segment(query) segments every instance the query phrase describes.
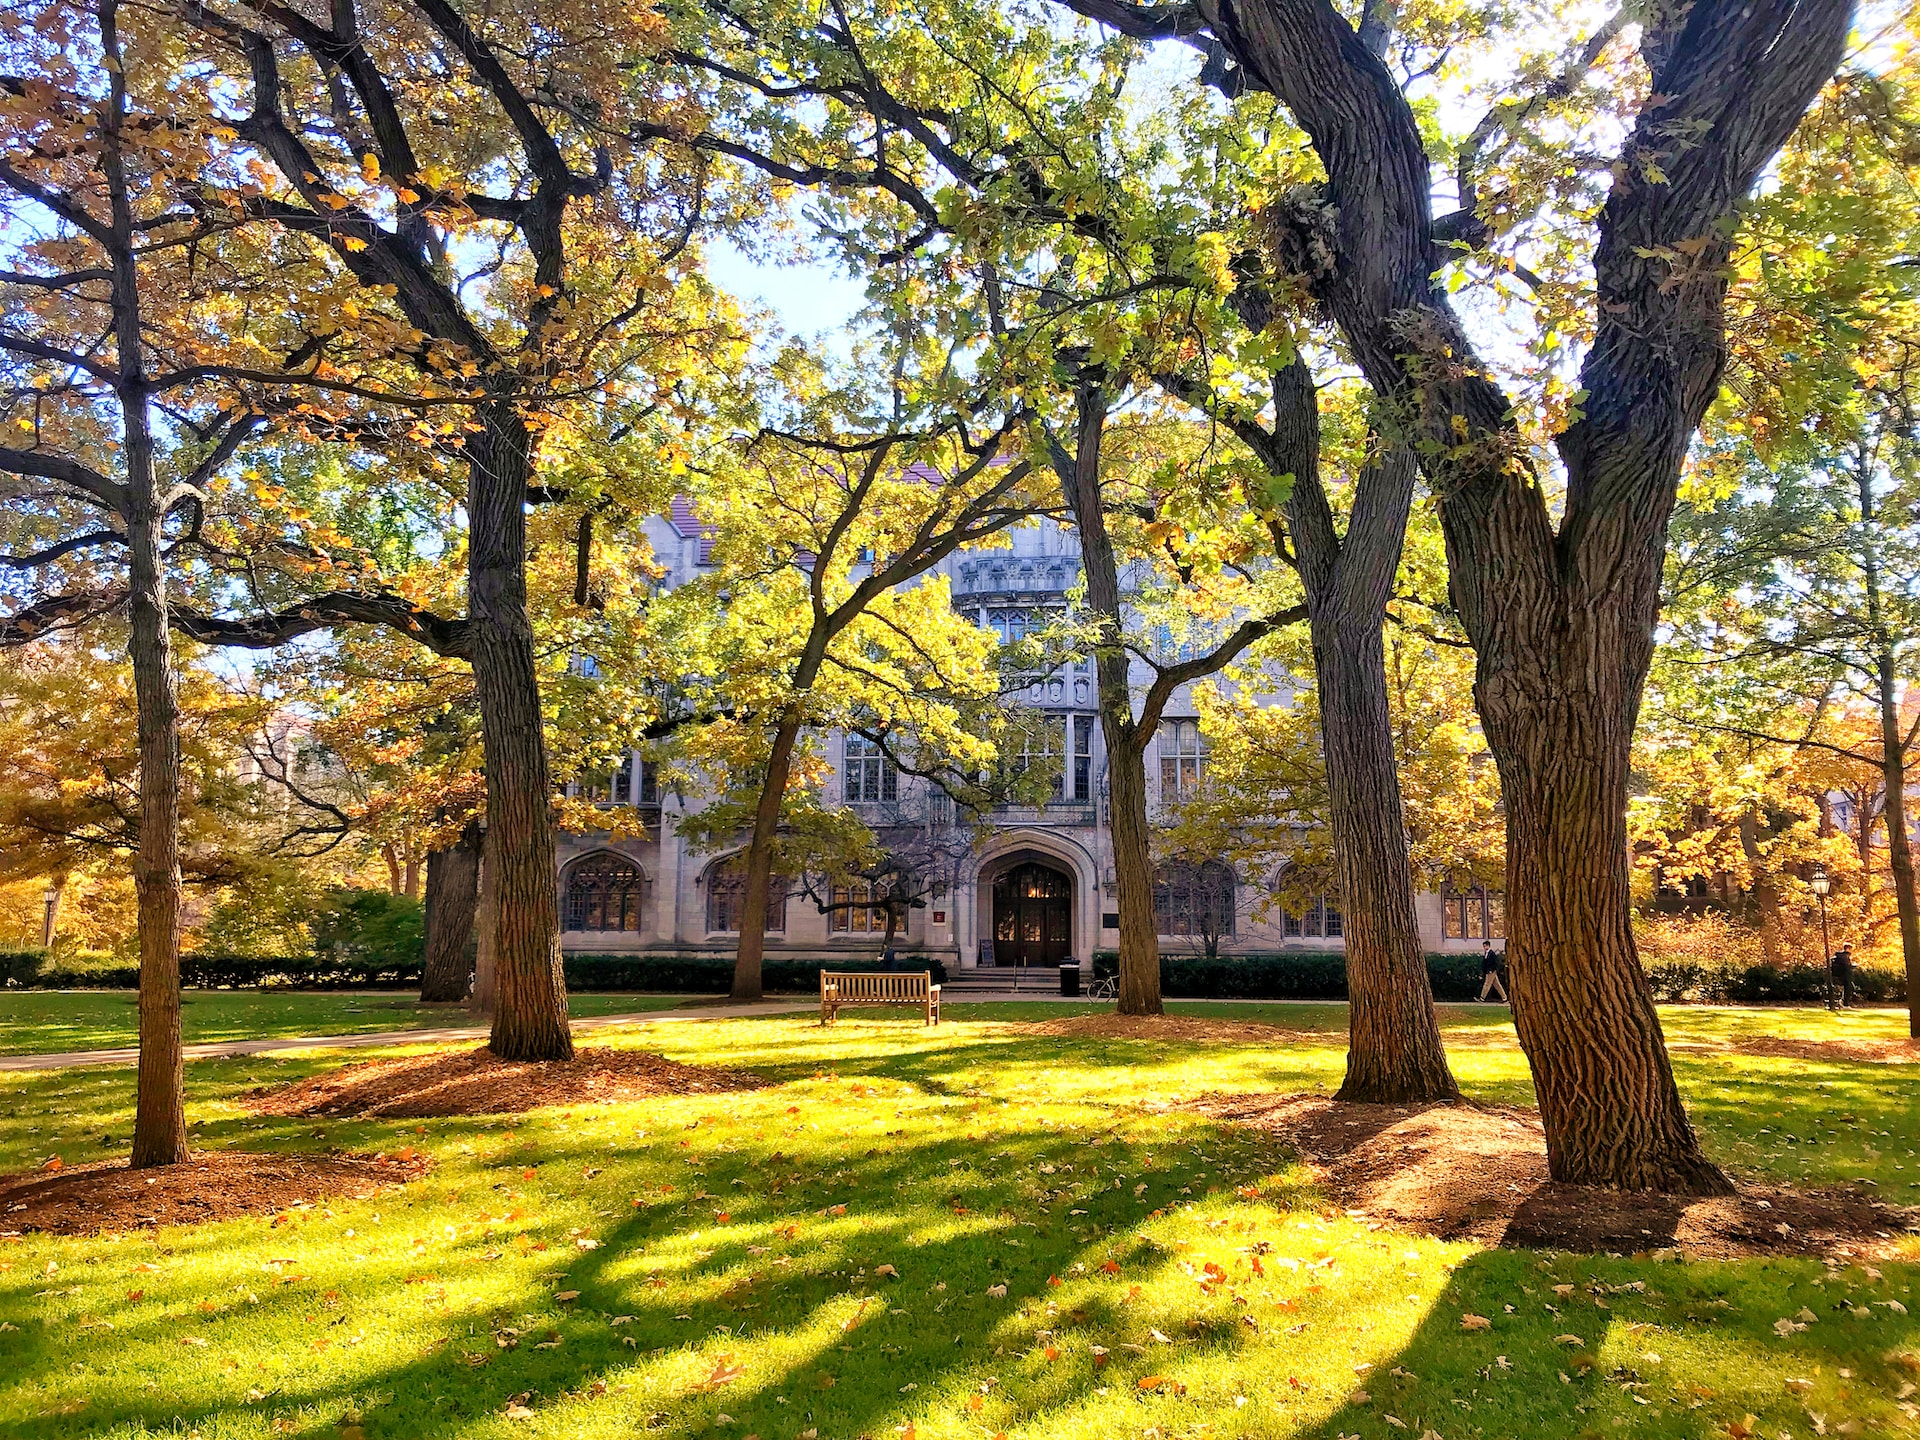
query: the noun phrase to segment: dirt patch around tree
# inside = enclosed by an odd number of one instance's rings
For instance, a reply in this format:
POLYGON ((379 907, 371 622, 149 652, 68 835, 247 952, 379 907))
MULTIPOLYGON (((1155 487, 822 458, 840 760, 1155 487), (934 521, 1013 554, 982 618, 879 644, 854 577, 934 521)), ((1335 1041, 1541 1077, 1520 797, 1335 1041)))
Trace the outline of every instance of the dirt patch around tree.
POLYGON ((239 1151, 202 1151, 185 1164, 134 1170, 121 1160, 0 1177, 0 1233, 34 1231, 66 1235, 84 1235, 209 1222, 267 1214, 337 1198, 369 1199, 425 1174, 429 1163, 409 1147, 389 1156, 274 1154, 239 1151))
POLYGON ((1336 1029, 1296 1028, 1258 1022, 1246 1022, 1186 1015, 1130 1016, 1104 1012, 1037 1022, 1011 1022, 1020 1034, 1062 1038, 1151 1040, 1193 1042, 1260 1043, 1312 1041, 1324 1043, 1331 1038, 1345 1038, 1345 1025, 1336 1029))
POLYGON ((1735 1196, 1691 1199, 1559 1184, 1548 1180, 1544 1133, 1537 1112, 1513 1107, 1460 1105, 1395 1106, 1353 1104, 1309 1095, 1205 1095, 1190 1106, 1213 1118, 1265 1128, 1290 1142, 1352 1216, 1442 1238, 1516 1247, 1622 1254, 1663 1251, 1702 1260, 1762 1254, 1814 1254, 1870 1258, 1895 1256, 1904 1237, 1920 1231, 1920 1210, 1885 1204, 1849 1190, 1806 1191, 1743 1184, 1735 1196))
POLYGON ((722 1093, 761 1088, 771 1082, 743 1071, 684 1065, 647 1052, 598 1048, 580 1048, 571 1061, 509 1062, 483 1048, 469 1052, 437 1053, 353 1064, 286 1086, 254 1092, 247 1101, 255 1114, 282 1116, 351 1116, 403 1118, 518 1113, 537 1108, 599 1102, 624 1102, 656 1096, 722 1093))

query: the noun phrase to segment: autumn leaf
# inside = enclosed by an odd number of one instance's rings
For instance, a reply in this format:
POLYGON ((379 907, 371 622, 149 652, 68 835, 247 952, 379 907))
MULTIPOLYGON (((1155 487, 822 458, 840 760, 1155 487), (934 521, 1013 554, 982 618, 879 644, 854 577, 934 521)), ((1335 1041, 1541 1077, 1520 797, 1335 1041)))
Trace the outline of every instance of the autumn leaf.
POLYGON ((1486 1317, 1475 1314, 1467 1313, 1462 1315, 1460 1323, 1460 1329, 1468 1331, 1483 1331, 1491 1329, 1491 1321, 1486 1317))

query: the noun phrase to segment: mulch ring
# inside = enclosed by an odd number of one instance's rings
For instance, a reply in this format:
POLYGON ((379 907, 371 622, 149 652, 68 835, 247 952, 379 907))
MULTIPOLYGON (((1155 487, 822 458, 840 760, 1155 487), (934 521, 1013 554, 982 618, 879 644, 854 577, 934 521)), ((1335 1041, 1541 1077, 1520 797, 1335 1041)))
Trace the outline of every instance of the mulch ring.
POLYGON ((1352 1216, 1443 1238, 1526 1248, 1629 1253, 1672 1250, 1691 1258, 1727 1258, 1765 1253, 1893 1257, 1905 1236, 1920 1230, 1920 1209, 1888 1205, 1849 1190, 1807 1191, 1741 1184, 1735 1196, 1694 1199, 1562 1184, 1549 1181, 1543 1130, 1537 1112, 1515 1107, 1470 1105, 1390 1106, 1338 1102, 1322 1095, 1204 1095, 1189 1105, 1210 1117, 1267 1129, 1290 1142, 1352 1216))
POLYGON ((1091 1039, 1135 1039, 1188 1042, 1255 1043, 1262 1044, 1307 1041, 1325 1042, 1331 1037, 1344 1037, 1345 1029, 1321 1030, 1312 1027, 1294 1028, 1259 1022, 1247 1022, 1187 1015, 1128 1016, 1106 1011, 1038 1022, 1007 1022, 1022 1035, 1091 1039))
POLYGON ((485 1047, 469 1052, 443 1052, 353 1064, 292 1084, 253 1092, 246 1098, 254 1114, 282 1116, 436 1117, 524 1112, 536 1108, 598 1102, 621 1102, 657 1096, 720 1093, 762 1088, 771 1082, 747 1072, 681 1064, 644 1051, 581 1048, 570 1061, 526 1062, 503 1061, 485 1047))
POLYGON ((197 1224, 265 1214, 336 1198, 368 1199, 427 1173, 428 1161, 408 1148, 390 1156, 271 1154, 241 1151, 203 1151, 184 1164, 133 1170, 122 1159, 0 1177, 0 1233, 34 1231, 65 1235, 88 1235, 162 1226, 197 1224))

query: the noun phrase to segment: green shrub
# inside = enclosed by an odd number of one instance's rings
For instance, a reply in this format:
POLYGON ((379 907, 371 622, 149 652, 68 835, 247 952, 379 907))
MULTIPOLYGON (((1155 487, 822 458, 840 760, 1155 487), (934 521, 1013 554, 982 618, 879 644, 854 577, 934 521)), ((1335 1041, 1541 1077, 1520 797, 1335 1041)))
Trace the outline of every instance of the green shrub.
MULTIPOLYGON (((1821 1003, 1828 997, 1830 977, 1826 967, 1816 963, 1781 965, 1749 962, 1742 957, 1732 956, 1717 960, 1706 958, 1661 958, 1642 961, 1656 999, 1665 1002, 1738 1003, 1788 1002, 1821 1003)), ((1905 996, 1905 974, 1895 966, 1855 962, 1853 973, 1855 997, 1870 1001, 1894 1001, 1905 996)))
POLYGON ((424 952, 424 908, 418 900, 379 889, 340 888, 330 891, 308 922, 315 954, 355 963, 388 966, 422 963, 424 952))
MULTIPOLYGON (((725 993, 730 989, 735 961, 728 955, 642 955, 576 954, 565 957, 565 978, 570 991, 657 991, 675 993, 725 993)), ((770 993, 818 992, 820 970, 876 971, 881 967, 874 961, 801 960, 767 960, 763 962, 763 989, 770 993)), ((897 968, 904 971, 931 971, 935 984, 946 982, 945 966, 929 957, 901 954, 897 968)))
MULTIPOLYGON (((1339 1000, 1346 998, 1345 958, 1343 951, 1304 949, 1206 958, 1163 954, 1161 958, 1161 993, 1170 998, 1293 999, 1339 1000)), ((1435 998, 1443 1000, 1469 1000, 1478 994, 1482 975, 1479 955, 1475 952, 1427 954, 1426 960, 1435 998)), ((1097 951, 1093 957, 1095 979, 1117 974, 1117 951, 1097 951)))

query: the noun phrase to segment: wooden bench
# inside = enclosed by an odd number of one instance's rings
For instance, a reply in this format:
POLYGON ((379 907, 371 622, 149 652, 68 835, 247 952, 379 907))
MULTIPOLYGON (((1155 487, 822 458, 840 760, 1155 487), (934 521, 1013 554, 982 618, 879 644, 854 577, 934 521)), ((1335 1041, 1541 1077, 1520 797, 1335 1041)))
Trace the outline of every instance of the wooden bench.
POLYGON ((931 972, 832 972, 823 970, 820 974, 821 996, 821 1026, 832 1024, 841 1006, 882 1005, 915 1005, 923 1008, 927 1025, 938 1025, 941 987, 932 983, 931 972))

